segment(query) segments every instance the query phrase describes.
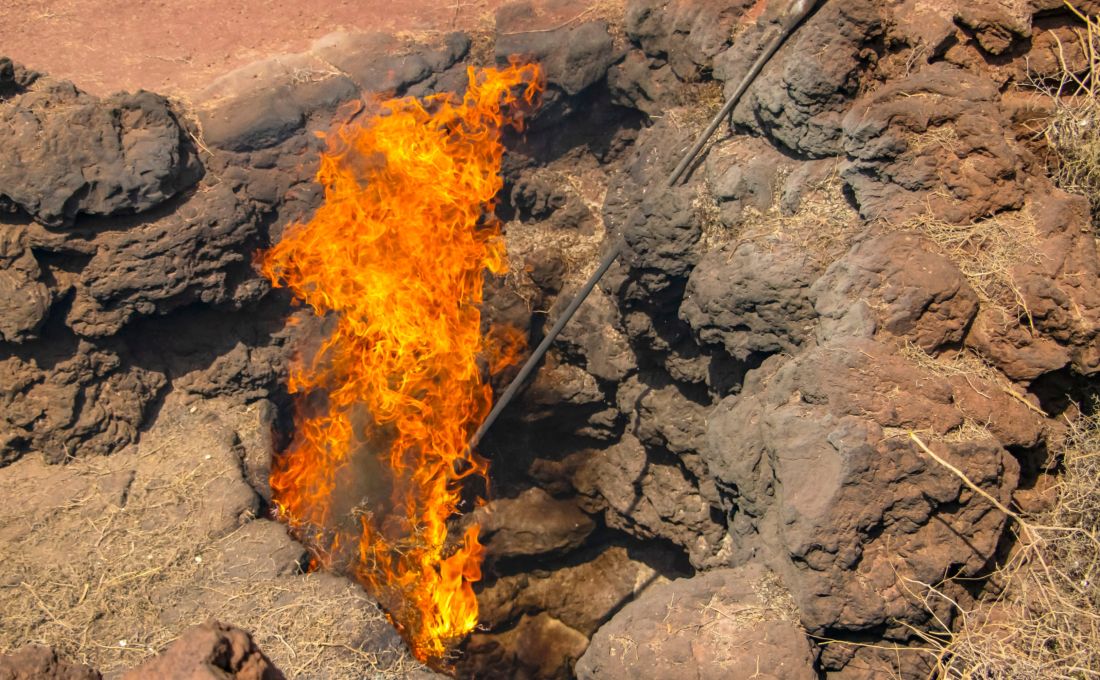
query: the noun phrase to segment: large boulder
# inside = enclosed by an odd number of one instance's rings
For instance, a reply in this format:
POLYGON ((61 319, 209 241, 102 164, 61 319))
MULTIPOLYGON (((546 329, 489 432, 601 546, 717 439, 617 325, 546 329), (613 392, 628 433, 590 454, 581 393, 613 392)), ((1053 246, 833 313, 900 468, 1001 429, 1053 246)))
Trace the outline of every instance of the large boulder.
POLYGON ((468 514, 464 519, 479 525, 487 557, 492 560, 545 555, 566 552, 580 546, 595 528, 594 521, 571 501, 555 499, 541 489, 534 486, 515 498, 498 499, 468 514))
POLYGON ((651 587, 617 614, 597 632, 575 669, 579 680, 624 680, 642 677, 667 678, 691 677, 703 680, 733 678, 756 678, 776 680, 810 680, 817 677, 811 646, 794 618, 795 613, 780 585, 758 565, 733 569, 721 569, 651 587))
POLYGON ((828 270, 812 287, 815 309, 822 318, 820 336, 825 339, 838 335, 851 334, 868 337, 878 330, 910 341, 927 351, 933 351, 944 345, 961 343, 978 309, 978 296, 956 265, 938 252, 935 245, 915 233, 889 233, 860 241, 828 270))
POLYGON ((817 315, 808 295, 815 271, 811 258, 791 245, 743 243, 710 252, 703 256, 690 275, 679 316, 689 324, 701 344, 721 345, 732 357, 743 359, 754 353, 791 352, 811 337, 817 315))
POLYGON ((1041 182, 1021 220, 1025 228, 1018 236, 1021 255, 1016 261, 1003 263, 1012 286, 1009 308, 984 305, 965 341, 1014 380, 1030 382, 1045 374, 1067 367, 1082 375, 1093 375, 1100 370, 1100 262, 1087 202, 1083 197, 1070 195, 1041 182))
MULTIPOLYGON (((788 149, 810 157, 837 156, 843 149, 842 118, 859 90, 867 69, 875 63, 875 53, 871 45, 882 35, 884 22, 874 0, 852 0, 839 3, 826 3, 805 22, 765 67, 733 112, 734 126, 766 136, 788 149)), ((733 46, 714 59, 714 75, 724 82, 728 95, 738 85, 764 46, 772 38, 774 27, 765 20, 781 13, 789 2, 769 3, 764 22, 740 36, 733 46)))
POLYGON ((85 94, 69 83, 41 80, 21 94, 0 101, 0 206, 17 206, 42 223, 53 226, 69 225, 78 214, 109 215, 143 212, 167 200, 195 182, 202 173, 191 142, 165 97, 148 92, 124 93, 101 99, 85 94))
POLYGON ((578 95, 605 77, 609 68, 616 60, 616 54, 607 21, 591 21, 548 29, 538 23, 538 13, 532 2, 517 2, 500 7, 496 15, 496 37, 495 52, 497 63, 507 64, 511 57, 534 60, 540 64, 550 90, 547 103, 553 104, 559 95, 578 95))
POLYGON ((95 234, 91 244, 93 254, 73 283, 75 296, 66 322, 78 334, 86 337, 114 335, 135 316, 165 313, 192 303, 219 304, 236 307, 259 298, 268 288, 251 274, 249 253, 259 242, 259 222, 254 206, 240 199, 226 184, 217 184, 196 193, 175 211, 155 220, 134 219, 114 221, 112 229, 95 234))
POLYGON ((681 547, 695 567, 721 565, 728 554, 725 524, 715 517, 716 511, 704 496, 692 475, 680 464, 649 460, 645 449, 635 437, 627 434, 615 445, 591 454, 578 468, 572 482, 582 498, 585 509, 593 513, 602 513, 607 526, 644 540, 661 538, 681 547))
MULTIPOLYGON (((974 431, 972 416, 958 407, 957 393, 997 394, 997 386, 965 375, 954 381, 928 367, 910 363, 884 344, 849 338, 807 351, 792 360, 768 362, 738 396, 723 400, 709 418, 708 445, 704 457, 725 499, 740 559, 762 559, 771 564, 791 590, 803 626, 814 635, 844 636, 873 630, 902 642, 934 615, 949 622, 950 608, 912 598, 910 583, 939 583, 947 572, 963 578, 981 576, 1000 542, 1007 518, 920 450, 905 434, 913 430, 989 494, 1008 504, 1018 481, 1019 465, 992 431, 974 431)), ((1022 406, 1011 415, 1041 429, 1041 419, 1022 406)), ((1006 394, 1000 404, 1014 400, 1006 394)))
POLYGON ((843 121, 843 147, 851 161, 843 174, 865 219, 883 219, 899 225, 913 218, 935 219, 964 224, 1008 209, 1023 207, 1024 191, 1021 154, 1004 132, 1007 122, 1000 106, 997 84, 989 80, 943 63, 932 64, 903 79, 886 84, 855 103, 843 121))

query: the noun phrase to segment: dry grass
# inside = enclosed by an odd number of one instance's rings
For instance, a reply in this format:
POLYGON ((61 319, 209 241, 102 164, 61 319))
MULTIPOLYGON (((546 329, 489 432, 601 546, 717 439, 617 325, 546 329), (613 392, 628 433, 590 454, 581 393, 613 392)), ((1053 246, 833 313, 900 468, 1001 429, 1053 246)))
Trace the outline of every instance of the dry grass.
POLYGON ((540 249, 550 249, 560 254, 565 269, 563 279, 565 286, 580 284, 585 281, 595 269, 600 259, 600 248, 605 236, 602 207, 606 196, 608 180, 605 170, 592 159, 580 159, 568 157, 547 165, 547 171, 555 176, 555 183, 572 195, 570 200, 580 201, 588 211, 588 224, 582 229, 556 227, 544 221, 528 222, 514 220, 505 225, 505 239, 509 260, 509 283, 529 302, 542 295, 525 274, 525 260, 528 255, 540 249))
POLYGON ((956 264, 975 290, 985 308, 1000 311, 1007 322, 1027 321, 1031 326, 1030 315, 1012 273, 1014 266, 1037 259, 1037 238, 1034 218, 1028 207, 1019 211, 1002 213, 981 221, 962 225, 952 224, 925 214, 914 217, 897 227, 903 230, 921 233, 937 244, 948 258, 956 264))
POLYGON ((139 445, 107 458, 80 459, 66 466, 49 466, 36 459, 24 459, 0 471, 3 488, 21 502, 0 511, 0 541, 7 557, 0 564, 0 653, 34 641, 53 646, 63 656, 111 672, 131 667, 165 647, 189 626, 214 618, 250 631, 260 648, 290 677, 359 678, 400 678, 417 666, 401 645, 395 643, 388 622, 357 585, 327 574, 305 575, 278 565, 293 561, 302 551, 289 542, 270 539, 282 530, 268 521, 252 519, 238 455, 218 427, 229 420, 243 438, 248 419, 236 421, 231 407, 211 401, 194 410, 180 409, 164 414, 139 445))
POLYGON ((1082 21, 1084 27, 1077 31, 1077 47, 1085 56, 1085 67, 1080 70, 1070 66, 1066 53, 1066 46, 1055 36, 1059 60, 1060 74, 1053 82, 1032 73, 1031 86, 1049 97, 1053 110, 1038 132, 1050 151, 1051 173, 1057 184, 1068 191, 1089 197, 1095 226, 1100 234, 1100 99, 1095 74, 1100 72, 1100 19, 1083 14, 1067 2, 1066 6, 1082 21))
POLYGON ((769 250, 782 243, 792 245, 806 254, 815 265, 823 268, 847 252, 853 240, 864 228, 857 214, 843 194, 843 182, 835 171, 807 189, 797 211, 793 214, 785 214, 780 207, 781 177, 776 182, 776 193, 771 208, 763 213, 749 206, 745 207, 737 224, 730 228, 713 218, 716 207, 712 208, 705 203, 709 199, 713 204, 713 198, 702 196, 696 201, 696 212, 701 216, 703 227, 703 245, 709 250, 731 243, 753 243, 769 250))
MULTIPOLYGON (((1075 680, 1100 677, 1100 545, 1100 415, 1093 414, 1071 422, 1059 449, 1064 469, 1053 491, 1056 499, 1051 510, 1032 516, 1021 515, 988 497, 988 501, 1012 519, 1018 542, 991 578, 991 588, 999 594, 968 609, 949 599, 942 589, 930 584, 909 584, 927 600, 946 599, 957 611, 956 622, 950 627, 940 620, 940 630, 916 632, 928 645, 934 657, 937 677, 964 680, 1029 680, 1039 678, 1075 680)), ((920 441, 921 449, 934 456, 920 441)))

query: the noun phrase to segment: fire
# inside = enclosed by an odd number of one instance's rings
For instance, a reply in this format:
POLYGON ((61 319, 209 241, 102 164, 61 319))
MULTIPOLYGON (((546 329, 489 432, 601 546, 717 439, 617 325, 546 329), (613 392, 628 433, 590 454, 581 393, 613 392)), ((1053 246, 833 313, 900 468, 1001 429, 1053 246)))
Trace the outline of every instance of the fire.
POLYGON ((325 189, 325 201, 309 222, 292 225, 279 243, 260 257, 261 270, 277 286, 284 286, 333 326, 318 351, 297 361, 288 384, 297 404, 295 440, 275 461, 271 482, 278 513, 311 548, 315 565, 346 567, 382 603, 420 660, 438 659, 477 624, 478 610, 471 583, 479 579, 482 554, 476 525, 468 528, 460 541, 449 540, 447 523, 458 511, 464 478, 487 478, 487 463, 468 449, 468 439, 490 408, 491 392, 482 375, 515 359, 520 348, 513 333, 483 335, 480 311, 484 271, 505 272, 506 260, 500 228, 490 209, 501 186, 502 130, 506 124, 519 128, 541 91, 539 67, 515 64, 505 69, 469 70, 469 86, 461 100, 449 95, 389 100, 364 124, 345 125, 329 136, 316 179, 325 189))

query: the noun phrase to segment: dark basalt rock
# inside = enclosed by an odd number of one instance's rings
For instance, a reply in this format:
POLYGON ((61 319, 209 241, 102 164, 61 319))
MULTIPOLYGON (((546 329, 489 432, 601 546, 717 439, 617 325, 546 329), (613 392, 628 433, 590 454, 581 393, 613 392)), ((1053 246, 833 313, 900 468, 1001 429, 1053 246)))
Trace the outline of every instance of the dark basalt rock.
MULTIPOLYGON (((617 59, 606 21, 592 21, 550 30, 526 30, 526 24, 533 18, 533 7, 526 3, 515 3, 501 8, 496 15, 497 35, 495 51, 497 63, 507 63, 512 56, 536 61, 541 65, 549 88, 568 96, 577 95, 605 77, 609 68, 617 59)), ((556 98, 554 93, 548 93, 547 103, 552 104, 556 98)))
MULTIPOLYGON (((149 92, 125 93, 101 99, 85 94, 69 83, 41 80, 23 92, 0 100, 0 202, 20 208, 45 225, 57 226, 70 225, 77 215, 110 215, 143 212, 164 202, 195 182, 202 173, 193 146, 165 98, 149 92)), ((13 72, 5 89, 12 92, 15 79, 13 72)))
MULTIPOLYGON (((874 44, 883 33, 883 20, 874 0, 853 0, 840 3, 826 3, 804 23, 765 67, 733 112, 734 127, 766 136, 780 145, 799 154, 813 158, 838 155, 844 148, 841 120, 857 94, 864 74, 875 62, 877 55, 874 44)), ((775 28, 765 21, 740 36, 734 45, 714 59, 714 75, 724 82, 728 95, 737 86, 773 34, 775 28)), ((780 11, 784 3, 768 3, 768 13, 780 11)))
POLYGON ((817 315, 808 295, 815 269, 808 257, 797 249, 779 243, 773 248, 747 243, 735 247, 713 251, 702 258, 690 276, 679 316, 689 324, 701 344, 719 344, 734 358, 745 359, 754 353, 792 352, 810 337, 817 315))
MULTIPOLYGON (((1005 526, 1005 517, 965 489, 957 478, 925 456, 904 436, 889 436, 888 429, 924 432, 924 440, 962 468, 971 480, 1006 503, 1018 481, 1019 465, 994 436, 940 440, 943 436, 962 427, 969 414, 960 409, 954 393, 966 388, 907 362, 879 343, 847 339, 804 352, 778 368, 766 365, 738 398, 725 399, 710 416, 705 460, 725 498, 739 557, 767 561, 790 589, 809 632, 885 630, 887 637, 905 641, 912 631, 907 625, 925 625, 932 612, 907 596, 902 577, 928 584, 951 568, 961 576, 980 574, 996 549, 1005 526)), ((937 616, 951 618, 949 609, 932 605, 937 616)))

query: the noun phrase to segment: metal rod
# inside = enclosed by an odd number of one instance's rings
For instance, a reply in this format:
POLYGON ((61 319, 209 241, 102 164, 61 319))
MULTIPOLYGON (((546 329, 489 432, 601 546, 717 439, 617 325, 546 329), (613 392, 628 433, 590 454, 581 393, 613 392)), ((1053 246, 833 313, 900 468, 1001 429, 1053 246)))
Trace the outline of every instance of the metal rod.
MULTIPOLYGON (((599 265, 554 324, 503 393, 498 398, 494 406, 471 439, 469 447, 474 448, 514 397, 565 326, 622 252, 625 244, 620 238, 604 256, 599 265)), ((730 113, 766 64, 787 38, 820 0, 794 0, 780 20, 778 32, 754 62, 734 92, 695 143, 685 154, 665 183, 669 187, 674 186, 723 121, 730 113)))

